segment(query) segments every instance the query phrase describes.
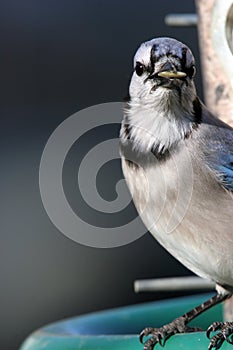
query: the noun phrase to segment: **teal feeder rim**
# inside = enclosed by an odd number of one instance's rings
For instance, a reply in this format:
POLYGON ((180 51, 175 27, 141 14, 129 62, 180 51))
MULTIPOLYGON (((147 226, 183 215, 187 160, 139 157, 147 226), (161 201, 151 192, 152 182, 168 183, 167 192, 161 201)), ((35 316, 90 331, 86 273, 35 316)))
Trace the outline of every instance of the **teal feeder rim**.
MULTIPOLYGON (((143 346, 139 341, 138 335, 142 329, 148 326, 159 327, 171 321, 209 298, 209 294, 191 296, 147 303, 97 312, 64 320, 50 324, 32 333, 25 341, 20 348, 20 350, 100 350, 106 349, 117 350, 142 350, 143 346)), ((163 349, 168 350, 173 349, 192 350, 190 349, 207 350, 209 342, 204 332, 181 334, 174 335, 167 340, 163 349)), ((217 305, 194 320, 190 325, 200 327, 206 330, 209 325, 215 321, 222 321, 222 305, 217 305)), ((220 350, 233 349, 231 344, 224 342, 220 350)), ((156 344, 155 350, 161 348, 160 344, 156 344)))

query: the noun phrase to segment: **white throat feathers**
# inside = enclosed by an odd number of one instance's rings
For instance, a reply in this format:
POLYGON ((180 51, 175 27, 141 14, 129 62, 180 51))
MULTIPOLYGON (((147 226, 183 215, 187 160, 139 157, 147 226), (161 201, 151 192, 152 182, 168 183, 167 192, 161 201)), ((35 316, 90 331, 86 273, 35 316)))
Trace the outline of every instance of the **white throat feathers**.
MULTIPOLYGON (((162 88, 159 88, 151 94, 142 97, 133 95, 125 111, 125 118, 123 124, 128 125, 130 130, 130 136, 134 150, 143 153, 148 153, 153 149, 162 154, 176 146, 179 141, 188 137, 191 133, 193 128, 197 125, 195 104, 200 102, 196 98, 196 92, 193 84, 192 89, 185 89, 186 94, 179 94, 180 91, 162 88)), ((121 129, 121 140, 123 143, 127 140, 129 136, 124 132, 124 128, 121 129)), ((132 86, 130 90, 132 91, 132 86)))

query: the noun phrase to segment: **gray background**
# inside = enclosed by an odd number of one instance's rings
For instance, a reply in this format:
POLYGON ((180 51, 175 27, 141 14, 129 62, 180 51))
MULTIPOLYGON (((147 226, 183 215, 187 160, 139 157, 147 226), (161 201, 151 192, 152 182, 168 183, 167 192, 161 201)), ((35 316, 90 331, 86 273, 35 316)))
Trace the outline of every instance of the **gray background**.
MULTIPOLYGON (((38 179, 40 158, 47 140, 55 128, 70 115, 86 107, 104 102, 121 101, 127 93, 127 88, 132 69, 132 57, 140 43, 155 36, 171 36, 186 42, 192 49, 197 59, 198 72, 197 77, 199 95, 201 95, 197 28, 169 28, 164 25, 164 17, 167 13, 195 12, 194 2, 178 0, 112 1, 103 0, 93 1, 51 0, 47 1, 29 0, 13 1, 2 1, 0 6, 2 55, 1 78, 3 85, 2 97, 1 176, 1 230, 0 276, 1 280, 0 297, 1 304, 0 321, 0 349, 17 349, 22 341, 30 332, 47 323, 91 311, 168 297, 171 294, 133 294, 133 283, 134 279, 191 274, 162 249, 148 233, 130 245, 112 249, 96 249, 80 245, 68 239, 53 226, 44 209, 40 197, 38 179)), ((84 136, 79 145, 75 144, 67 158, 64 169, 64 188, 71 204, 85 219, 98 224, 106 219, 91 211, 81 200, 74 179, 79 161, 91 147, 104 139, 116 137, 119 127, 110 126, 106 129, 100 128, 84 136)), ((109 162, 99 175, 99 192, 108 200, 114 197, 114 184, 122 176, 118 162, 109 162)), ((122 216, 114 217, 115 221, 123 222, 136 214, 132 205, 122 216)))

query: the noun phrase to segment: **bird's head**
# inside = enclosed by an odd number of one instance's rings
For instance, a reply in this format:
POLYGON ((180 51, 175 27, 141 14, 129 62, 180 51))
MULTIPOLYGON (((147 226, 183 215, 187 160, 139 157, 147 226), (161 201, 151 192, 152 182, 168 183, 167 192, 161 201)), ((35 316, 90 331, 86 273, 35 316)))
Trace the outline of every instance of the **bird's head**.
POLYGON ((141 104, 153 105, 158 100, 162 103, 161 99, 167 102, 170 100, 174 100, 179 101, 184 104, 188 101, 191 101, 195 98, 196 94, 195 86, 193 80, 195 73, 195 61, 191 51, 186 45, 174 39, 161 37, 153 39, 142 44, 137 51, 134 58, 134 72, 131 80, 129 92, 131 100, 132 100, 141 104))
POLYGON ((143 152, 153 149, 157 149, 160 154, 174 147, 179 141, 188 137, 201 119, 201 112, 199 99, 197 98, 195 86, 193 78, 195 74, 195 61, 191 51, 186 45, 172 38, 156 38, 142 44, 137 51, 134 58, 134 70, 129 89, 129 96, 130 98, 125 110, 125 114, 124 123, 129 126, 130 133, 124 133, 124 127, 122 128, 121 139, 126 140, 130 138, 133 142, 133 147, 143 152))

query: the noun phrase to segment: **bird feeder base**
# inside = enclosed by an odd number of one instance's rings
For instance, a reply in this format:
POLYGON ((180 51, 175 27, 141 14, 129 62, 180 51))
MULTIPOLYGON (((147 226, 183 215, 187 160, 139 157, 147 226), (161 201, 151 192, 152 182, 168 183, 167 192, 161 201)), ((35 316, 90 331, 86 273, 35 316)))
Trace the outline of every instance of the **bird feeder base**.
MULTIPOLYGON (((53 323, 38 330, 31 334, 25 341, 20 348, 20 350, 101 350, 107 349, 116 350, 142 350, 143 346, 139 341, 138 335, 146 326, 159 327, 171 321, 209 298, 210 294, 202 294, 189 297, 178 298, 123 307, 89 314, 68 319, 53 323)), ((204 331, 195 333, 179 334, 175 335, 166 340, 164 348, 168 350, 173 349, 192 350, 190 349, 207 350, 209 342, 204 331)), ((215 321, 222 321, 222 317, 223 309, 222 305, 217 305, 198 317, 188 325, 200 327, 206 330, 211 323, 215 321)), ((231 345, 224 341, 221 350, 233 349, 231 345)), ((156 344, 156 350, 162 347, 158 344, 156 344)))

